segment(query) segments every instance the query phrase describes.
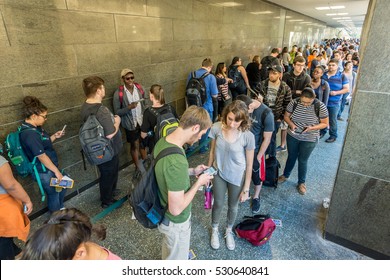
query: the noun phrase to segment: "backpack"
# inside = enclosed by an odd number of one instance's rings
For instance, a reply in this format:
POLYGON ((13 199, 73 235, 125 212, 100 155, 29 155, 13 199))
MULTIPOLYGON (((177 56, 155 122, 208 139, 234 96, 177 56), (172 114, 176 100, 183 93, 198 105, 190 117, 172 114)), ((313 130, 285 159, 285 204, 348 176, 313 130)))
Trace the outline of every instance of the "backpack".
MULTIPOLYGON (((42 141, 42 135, 34 128, 25 128, 23 129, 21 125, 16 131, 11 133, 7 135, 5 142, 5 146, 9 160, 14 167, 20 177, 25 177, 31 174, 35 178, 37 182, 42 196, 41 200, 44 201, 45 199, 45 193, 42 186, 36 165, 37 165, 37 157, 35 157, 31 163, 23 150, 20 140, 20 135, 22 131, 31 130, 37 132, 40 136, 42 141)), ((43 171, 46 171, 46 167, 42 164, 43 171)))
MULTIPOLYGON (((120 86, 119 87, 119 94, 120 108, 124 108, 123 107, 124 86, 122 85, 120 86)), ((141 95, 141 98, 144 98, 144 91, 141 86, 140 84, 136 83, 134 83, 134 84, 139 91, 141 95)))
POLYGON ((231 89, 235 89, 240 86, 240 81, 242 80, 240 72, 238 69, 238 66, 230 66, 228 72, 228 77, 232 79, 234 81, 231 83, 229 83, 229 88, 231 89))
POLYGON ((266 166, 265 175, 265 179, 263 183, 264 186, 267 186, 277 188, 278 184, 278 181, 280 164, 276 157, 269 156, 266 160, 265 158, 265 168, 266 166))
POLYGON ((134 215, 138 221, 143 227, 152 229, 157 227, 161 222, 167 209, 161 205, 159 194, 159 189, 155 174, 155 166, 160 159, 171 154, 180 154, 184 156, 182 150, 178 147, 170 147, 163 150, 158 154, 157 159, 153 159, 148 169, 141 179, 138 184, 131 192, 129 196, 129 202, 132 208, 134 215))
POLYGON ((87 119, 81 127, 79 131, 79 138, 82 149, 82 154, 86 156, 88 161, 92 165, 99 165, 109 161, 113 158, 114 154, 114 149, 112 140, 105 137, 104 130, 102 126, 98 120, 95 115, 99 110, 102 107, 100 106, 95 114, 89 115, 87 119))
POLYGON ((252 217, 248 216, 244 216, 244 220, 235 226, 235 231, 238 237, 243 238, 250 242, 253 246, 260 246, 266 243, 270 239, 272 234, 276 227, 275 223, 272 220, 269 215, 256 215, 252 217))
POLYGON ((160 138, 165 137, 174 131, 179 125, 178 119, 175 117, 169 105, 167 105, 164 109, 159 112, 159 111, 152 107, 149 107, 150 111, 157 117, 157 120, 156 125, 154 129, 155 141, 157 142, 160 138))
MULTIPOLYGON (((316 97, 313 103, 314 105, 315 113, 316 115, 320 122, 320 116, 319 118, 320 112, 320 102, 316 97)), ((299 97, 295 99, 293 105, 293 109, 291 115, 294 112, 297 106, 300 101, 300 97, 299 97)))
POLYGON ((204 103, 205 103, 207 99, 206 86, 204 80, 205 77, 209 75, 209 72, 205 72, 201 77, 197 78, 196 76, 196 72, 194 71, 195 72, 191 73, 191 77, 189 81, 188 82, 186 89, 186 95, 188 106, 195 105, 199 107, 202 107, 204 103))

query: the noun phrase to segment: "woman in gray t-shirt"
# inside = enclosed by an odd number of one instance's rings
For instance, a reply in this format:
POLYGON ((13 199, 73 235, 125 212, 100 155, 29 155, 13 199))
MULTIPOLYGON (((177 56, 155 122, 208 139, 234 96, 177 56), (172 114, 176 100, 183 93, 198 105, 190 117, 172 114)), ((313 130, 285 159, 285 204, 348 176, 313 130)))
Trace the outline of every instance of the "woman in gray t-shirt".
POLYGON ((250 131, 249 114, 246 106, 244 102, 237 100, 224 108, 222 115, 221 121, 214 124, 211 129, 209 136, 212 139, 208 165, 213 166, 218 170, 218 174, 214 176, 213 183, 214 204, 212 210, 212 225, 211 246, 214 250, 220 247, 218 227, 221 214, 224 204, 226 191, 228 193, 228 205, 227 226, 225 235, 227 248, 234 251, 235 244, 232 230, 237 214, 239 200, 242 202, 248 199, 248 194, 251 180, 251 176, 255 145, 255 140, 254 136, 250 131))

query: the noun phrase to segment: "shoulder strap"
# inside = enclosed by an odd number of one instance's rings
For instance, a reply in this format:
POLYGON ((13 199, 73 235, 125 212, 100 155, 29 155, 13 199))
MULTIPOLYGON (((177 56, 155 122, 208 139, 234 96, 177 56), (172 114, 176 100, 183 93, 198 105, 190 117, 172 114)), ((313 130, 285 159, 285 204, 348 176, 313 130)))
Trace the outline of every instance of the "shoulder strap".
POLYGON ((321 119, 319 118, 320 112, 320 101, 316 98, 314 101, 314 106, 315 112, 318 118, 321 119))
POLYGON ((124 92, 123 94, 124 88, 124 86, 122 85, 120 86, 119 87, 119 94, 120 108, 123 108, 123 98, 124 92))
POLYGON ((297 106, 300 101, 300 97, 299 97, 295 99, 294 98, 293 109, 293 110, 291 114, 294 112, 297 106))
POLYGON ((142 87, 139 83, 134 83, 134 84, 141 94, 141 98, 144 98, 144 91, 142 87))
POLYGON ((157 162, 162 158, 169 155, 174 154, 180 154, 184 156, 182 149, 178 147, 169 147, 161 151, 155 159, 154 167, 155 165, 156 167, 157 162))
POLYGON ((206 71, 199 79, 203 79, 210 74, 209 73, 209 72, 206 71))

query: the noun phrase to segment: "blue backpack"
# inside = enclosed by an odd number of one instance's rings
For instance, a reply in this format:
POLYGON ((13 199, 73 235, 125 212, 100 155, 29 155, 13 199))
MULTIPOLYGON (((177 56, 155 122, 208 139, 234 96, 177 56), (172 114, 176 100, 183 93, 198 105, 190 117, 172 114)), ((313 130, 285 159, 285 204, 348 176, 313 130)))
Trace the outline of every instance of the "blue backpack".
MULTIPOLYGON (((45 196, 40 179, 38 175, 38 171, 36 165, 38 164, 36 156, 31 163, 25 153, 21 145, 20 140, 20 133, 27 130, 31 130, 35 131, 42 137, 40 133, 36 129, 32 128, 24 128, 23 129, 21 125, 16 131, 11 133, 7 135, 5 142, 5 146, 9 160, 16 170, 18 175, 22 177, 25 177, 31 174, 36 180, 38 184, 42 197, 42 201, 45 201, 45 196)), ((45 167, 42 163, 43 170, 45 171, 45 167)))

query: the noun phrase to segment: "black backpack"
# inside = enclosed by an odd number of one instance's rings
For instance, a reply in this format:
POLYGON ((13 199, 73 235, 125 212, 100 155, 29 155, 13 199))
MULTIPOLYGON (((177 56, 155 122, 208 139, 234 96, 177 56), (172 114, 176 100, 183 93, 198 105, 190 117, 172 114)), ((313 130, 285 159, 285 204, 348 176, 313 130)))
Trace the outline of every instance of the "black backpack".
POLYGON ((179 124, 178 120, 174 115, 169 105, 166 105, 166 108, 163 108, 160 112, 154 108, 153 107, 149 107, 150 111, 157 117, 157 121, 154 129, 155 141, 156 143, 160 138, 165 137, 171 133, 177 128, 179 124))
POLYGON ((266 169, 265 174, 265 180, 263 183, 264 186, 267 186, 277 188, 278 184, 278 181, 280 164, 276 157, 272 157, 272 156, 265 160, 265 165, 266 169))
POLYGON ((160 159, 171 154, 180 154, 184 156, 182 149, 178 147, 170 147, 161 151, 155 160, 154 158, 148 169, 141 179, 138 184, 131 192, 129 196, 129 202, 133 210, 134 215, 138 221, 143 227, 152 229, 157 227, 161 222, 167 209, 161 205, 159 194, 159 189, 155 174, 155 166, 160 159))
POLYGON ((228 72, 228 77, 232 79, 233 81, 233 82, 228 84, 230 89, 236 89, 240 84, 241 78, 242 80, 241 75, 238 69, 238 66, 230 66, 228 72))
POLYGON ((88 160, 91 165, 99 165, 109 161, 113 158, 114 154, 113 140, 105 137, 104 130, 102 126, 96 117, 97 111, 102 107, 100 106, 96 112, 95 114, 89 115, 87 119, 81 127, 79 131, 79 138, 82 149, 82 154, 86 156, 88 160))
POLYGON ((205 72, 202 76, 196 78, 196 74, 195 70, 192 74, 191 72, 191 77, 189 81, 188 82, 186 89, 186 94, 187 102, 188 106, 195 105, 199 107, 202 107, 204 103, 205 103, 207 99, 206 86, 204 80, 205 77, 209 75, 209 72, 205 72))

